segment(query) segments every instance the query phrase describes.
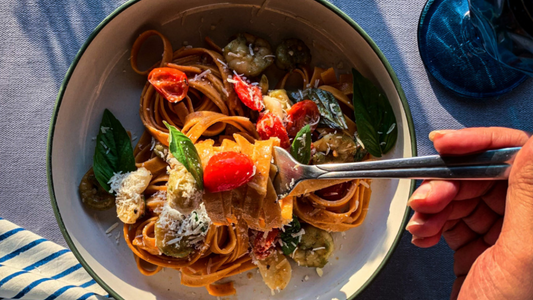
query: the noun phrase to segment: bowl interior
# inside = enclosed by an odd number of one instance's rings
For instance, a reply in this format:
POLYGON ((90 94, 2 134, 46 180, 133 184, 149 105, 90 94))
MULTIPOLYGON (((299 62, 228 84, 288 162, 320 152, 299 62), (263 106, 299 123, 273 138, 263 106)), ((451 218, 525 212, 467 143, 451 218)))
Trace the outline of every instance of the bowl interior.
MULTIPOLYGON (((138 272, 131 252, 125 244, 120 227, 107 236, 105 230, 118 220, 114 211, 96 212, 85 209, 78 198, 77 187, 83 175, 91 166, 99 123, 104 109, 109 108, 133 135, 139 137, 144 130, 138 114, 139 98, 146 78, 133 72, 129 60, 130 49, 137 35, 147 29, 157 29, 169 38, 176 49, 184 44, 205 47, 204 37, 209 36, 222 47, 233 34, 245 31, 265 38, 275 45, 285 38, 299 37, 311 48, 314 64, 324 67, 334 66, 338 73, 349 73, 352 65, 381 87, 390 100, 398 122, 399 133, 397 145, 386 157, 410 157, 415 152, 409 125, 411 121, 394 81, 394 75, 389 72, 380 58, 361 33, 324 3, 304 0, 252 0, 223 3, 213 0, 178 1, 157 0, 128 2, 106 21, 95 32, 72 66, 60 94, 51 130, 50 143, 50 165, 53 201, 59 222, 72 249, 92 275, 117 298, 132 299, 212 299, 203 288, 191 288, 179 285, 180 273, 169 269, 147 278, 138 272)), ((411 180, 375 180, 372 184, 373 192, 367 217, 361 226, 349 231, 344 235, 334 233, 335 249, 321 279, 313 269, 294 266, 292 280, 285 290, 273 297, 255 269, 249 279, 246 273, 233 277, 238 293, 230 299, 268 298, 283 299, 346 299, 358 292, 377 272, 386 259, 401 231, 407 210, 406 204, 411 188, 411 180), (303 280, 306 274, 310 280, 303 280)), ((147 66, 161 54, 162 44, 154 38, 145 49, 147 61, 139 63, 147 66)))

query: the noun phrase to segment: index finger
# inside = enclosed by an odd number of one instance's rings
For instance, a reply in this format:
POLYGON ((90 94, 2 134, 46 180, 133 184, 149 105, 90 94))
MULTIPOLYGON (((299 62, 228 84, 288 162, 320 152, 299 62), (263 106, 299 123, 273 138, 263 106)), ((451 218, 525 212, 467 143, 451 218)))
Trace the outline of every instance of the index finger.
POLYGON ((479 128, 469 128, 458 130, 452 130, 434 131, 430 133, 429 138, 433 141, 435 149, 441 154, 456 155, 462 155, 492 149, 523 146, 529 138, 530 134, 524 131, 501 127, 483 127, 479 128))

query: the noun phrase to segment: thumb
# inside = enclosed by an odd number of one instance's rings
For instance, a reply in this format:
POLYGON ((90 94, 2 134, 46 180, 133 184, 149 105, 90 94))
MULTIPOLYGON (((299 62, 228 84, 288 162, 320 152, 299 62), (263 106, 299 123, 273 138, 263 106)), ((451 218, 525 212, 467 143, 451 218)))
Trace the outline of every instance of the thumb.
POLYGON ((530 138, 518 153, 513 164, 510 175, 503 226, 498 243, 502 243, 507 249, 512 250, 517 258, 529 260, 533 260, 533 138, 530 138))

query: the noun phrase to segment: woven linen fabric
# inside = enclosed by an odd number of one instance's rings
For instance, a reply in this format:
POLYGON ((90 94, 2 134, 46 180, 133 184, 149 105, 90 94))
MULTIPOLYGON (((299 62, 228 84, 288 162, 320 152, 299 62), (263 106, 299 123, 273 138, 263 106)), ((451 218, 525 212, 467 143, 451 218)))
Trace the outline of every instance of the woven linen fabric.
POLYGON ((0 297, 11 299, 30 299, 34 300, 73 299, 85 300, 110 299, 101 296, 107 294, 85 271, 70 251, 6 220, 0 218, 0 297))
MULTIPOLYGON (((67 246, 55 221, 47 190, 46 175, 46 138, 55 99, 65 73, 80 47, 92 31, 104 18, 125 1, 117 0, 0 0, 0 136, 0 216, 61 245, 67 246)), ((417 28, 419 17, 426 0, 331 0, 330 2, 342 9, 365 30, 381 49, 399 78, 412 112, 415 126, 419 156, 436 153, 427 138, 430 131, 445 128, 454 129, 476 126, 504 126, 527 130, 533 130, 530 117, 533 113, 533 86, 530 79, 510 93, 498 98, 482 100, 464 99, 449 93, 427 73, 419 56, 417 42, 417 28)), ((389 262, 373 282, 357 299, 448 299, 453 281, 453 253, 444 242, 430 249, 420 249, 411 245, 411 235, 405 232, 389 262)))

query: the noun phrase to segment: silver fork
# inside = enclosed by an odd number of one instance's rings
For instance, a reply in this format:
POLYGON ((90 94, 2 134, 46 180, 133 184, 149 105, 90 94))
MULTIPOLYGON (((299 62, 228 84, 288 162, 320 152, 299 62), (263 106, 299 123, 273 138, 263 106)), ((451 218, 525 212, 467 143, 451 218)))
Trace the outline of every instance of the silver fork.
POLYGON ((287 151, 279 147, 274 148, 274 164, 279 169, 273 181, 278 197, 282 198, 289 194, 300 182, 312 179, 357 179, 361 178, 416 179, 449 179, 472 180, 504 180, 509 177, 510 169, 516 154, 521 148, 517 147, 485 151, 480 153, 461 156, 442 156, 436 155, 407 158, 338 164, 306 165, 298 163, 287 151))

